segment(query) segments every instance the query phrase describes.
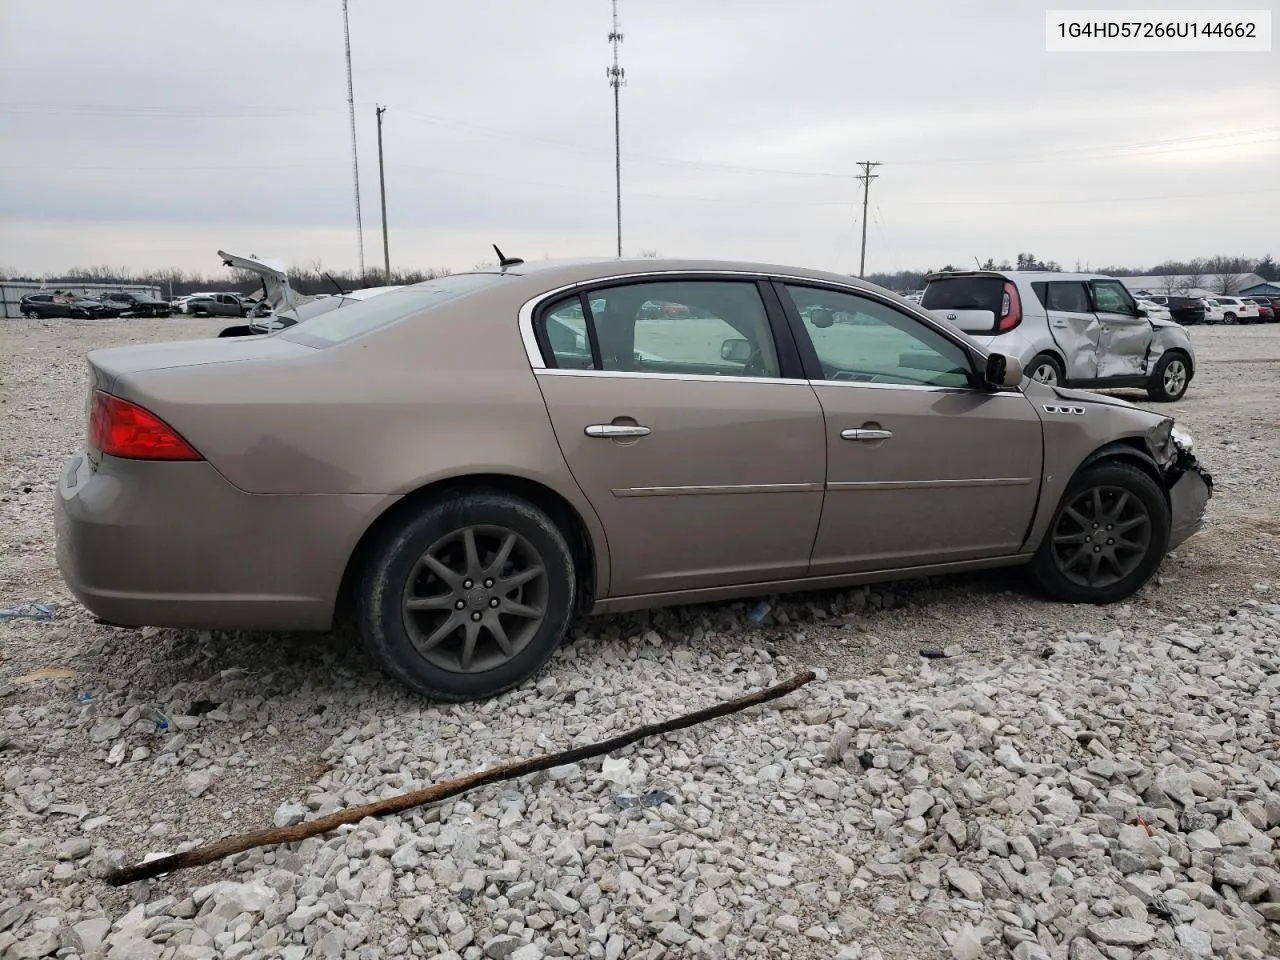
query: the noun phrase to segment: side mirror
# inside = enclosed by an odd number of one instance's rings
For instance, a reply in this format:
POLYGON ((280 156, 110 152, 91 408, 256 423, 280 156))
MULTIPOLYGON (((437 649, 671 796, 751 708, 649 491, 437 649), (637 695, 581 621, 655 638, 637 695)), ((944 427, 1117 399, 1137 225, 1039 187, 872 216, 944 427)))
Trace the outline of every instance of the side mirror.
POLYGON ((721 359, 729 362, 746 364, 750 359, 752 354, 751 344, 746 339, 738 338, 730 338, 723 341, 720 353, 721 359))
POLYGON ((984 381, 987 386, 993 389, 1006 389, 1019 387, 1023 378, 1023 368, 1019 359, 997 353, 987 356, 984 373, 984 381))
POLYGON ((1135 311, 1136 316, 1140 318, 1147 318, 1149 315, 1147 308, 1137 307, 1135 311))

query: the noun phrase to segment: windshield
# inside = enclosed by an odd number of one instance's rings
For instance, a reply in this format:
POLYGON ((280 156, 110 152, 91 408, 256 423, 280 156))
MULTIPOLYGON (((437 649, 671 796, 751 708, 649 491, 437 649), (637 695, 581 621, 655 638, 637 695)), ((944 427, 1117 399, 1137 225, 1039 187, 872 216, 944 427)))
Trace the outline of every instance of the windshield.
POLYGON ((344 299, 333 301, 341 307, 301 321, 274 334, 284 339, 311 346, 326 347, 352 339, 411 316, 420 314, 440 305, 479 290, 489 288, 503 279, 503 275, 496 273, 469 273, 441 277, 360 301, 344 299))

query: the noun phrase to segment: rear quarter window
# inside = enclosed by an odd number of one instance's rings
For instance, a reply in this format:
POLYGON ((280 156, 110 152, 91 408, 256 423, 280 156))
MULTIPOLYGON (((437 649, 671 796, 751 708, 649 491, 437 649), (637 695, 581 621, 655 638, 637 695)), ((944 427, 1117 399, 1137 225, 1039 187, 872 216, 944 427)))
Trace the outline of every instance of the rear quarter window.
POLYGON ((470 273, 445 276, 368 298, 299 322, 274 334, 280 338, 311 346, 323 348, 345 342, 413 316, 421 314, 443 304, 491 287, 503 280, 503 275, 496 273, 470 273))

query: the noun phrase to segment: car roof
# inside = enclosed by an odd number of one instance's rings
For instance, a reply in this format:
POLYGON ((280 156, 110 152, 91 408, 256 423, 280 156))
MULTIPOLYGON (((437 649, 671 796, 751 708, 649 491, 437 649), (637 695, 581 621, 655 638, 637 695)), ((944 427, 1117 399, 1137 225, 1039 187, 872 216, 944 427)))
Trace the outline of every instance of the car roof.
POLYGON ((950 271, 934 273, 925 278, 927 282, 939 279, 966 277, 984 277, 1042 282, 1100 280, 1122 280, 1120 278, 1105 274, 1038 271, 964 270, 966 271, 950 271))
POLYGON ((511 276, 534 278, 549 285, 561 282, 566 284, 633 275, 672 273, 733 272, 752 274, 778 275, 836 283, 869 289, 881 289, 848 274, 791 265, 764 262, 687 258, 627 258, 593 257, 525 262, 500 270, 496 268, 467 271, 463 273, 505 273, 511 276))

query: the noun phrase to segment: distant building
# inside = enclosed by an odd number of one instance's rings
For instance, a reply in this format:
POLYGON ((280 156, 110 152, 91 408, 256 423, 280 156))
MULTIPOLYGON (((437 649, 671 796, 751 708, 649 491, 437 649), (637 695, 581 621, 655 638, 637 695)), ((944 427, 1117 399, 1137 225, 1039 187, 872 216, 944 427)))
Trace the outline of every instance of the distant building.
POLYGON ((1242 288, 1239 293, 1246 296, 1259 295, 1280 296, 1280 281, 1263 281, 1263 282, 1242 288))
POLYGON ((1117 277, 1131 292, 1158 295, 1237 295, 1249 288, 1265 282, 1261 276, 1255 273, 1236 273, 1225 275, 1207 273, 1196 275, 1166 275, 1127 277, 1117 277), (1206 294, 1196 294, 1198 290, 1206 291, 1206 294))

